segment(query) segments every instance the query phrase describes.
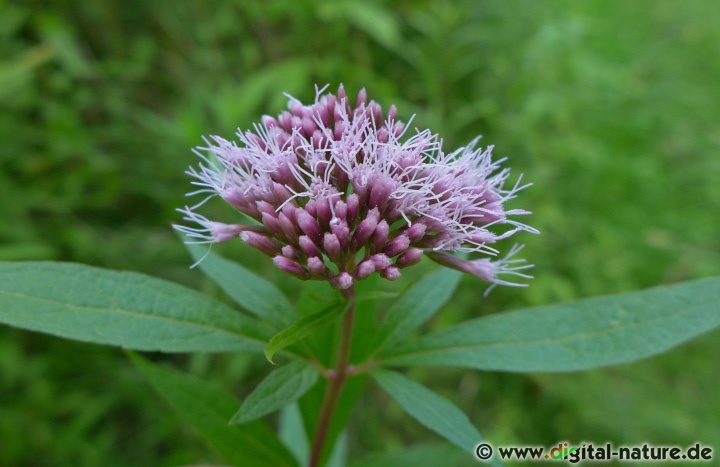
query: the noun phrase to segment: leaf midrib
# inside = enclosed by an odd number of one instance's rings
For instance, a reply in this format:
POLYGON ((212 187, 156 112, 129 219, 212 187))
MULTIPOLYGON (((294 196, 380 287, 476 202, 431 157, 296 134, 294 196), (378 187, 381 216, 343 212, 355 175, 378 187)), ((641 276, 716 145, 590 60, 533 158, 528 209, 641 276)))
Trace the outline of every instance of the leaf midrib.
MULTIPOLYGON (((214 327, 206 323, 187 320, 183 320, 163 315, 151 314, 119 308, 90 306, 72 304, 56 300, 13 292, 0 291, 0 295, 8 295, 19 298, 49 303, 58 306, 85 311, 98 312, 100 313, 108 311, 135 317, 140 317, 179 324, 190 325, 210 330, 210 331, 223 333, 239 337, 257 342, 264 346, 265 341, 248 335, 222 328, 214 327)), ((63 311, 57 312, 45 312, 42 314, 51 315, 55 315, 63 311)))
MULTIPOLYGON (((547 344, 555 343, 560 344, 578 340, 606 335, 618 329, 629 330, 642 326, 646 326, 673 319, 692 313, 698 309, 712 302, 708 301, 697 305, 684 311, 652 320, 643 321, 626 326, 602 329, 597 331, 571 335, 563 338, 550 338, 535 340, 512 342, 499 342, 449 347, 444 347, 427 349, 392 355, 380 359, 381 362, 387 362, 399 359, 408 358, 412 358, 427 354, 437 354, 460 351, 476 350, 489 348, 510 347, 547 344)), ((419 343, 422 343, 423 338, 421 338, 419 343)))

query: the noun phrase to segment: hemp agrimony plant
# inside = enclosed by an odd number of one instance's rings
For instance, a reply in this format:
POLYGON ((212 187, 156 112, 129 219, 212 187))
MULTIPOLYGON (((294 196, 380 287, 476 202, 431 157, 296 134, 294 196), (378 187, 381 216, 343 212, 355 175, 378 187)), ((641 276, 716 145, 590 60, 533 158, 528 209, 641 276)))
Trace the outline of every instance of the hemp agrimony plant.
MULTIPOLYGON (((491 158, 492 146, 477 148, 478 141, 448 153, 437 135, 399 121, 394 105, 386 113, 362 91, 351 102, 341 85, 335 96, 317 88, 315 102, 307 106, 291 96, 287 110, 275 118, 266 116, 251 131, 239 132, 237 143, 213 135, 197 152, 203 161, 188 172, 197 188, 191 194, 204 196, 197 205, 180 210, 191 225, 174 226, 188 237, 188 247, 200 268, 240 305, 242 312, 185 287, 135 273, 109 271, 72 263, 0 263, 0 322, 74 339, 145 351, 180 352, 265 352, 269 373, 241 404, 215 387, 129 354, 160 394, 209 442, 226 462, 235 465, 325 465, 351 413, 352 406, 369 376, 415 419, 472 456, 482 438, 475 427, 452 402, 404 376, 394 368, 413 366, 449 366, 469 369, 523 372, 577 370, 636 360, 662 351, 720 325, 720 279, 707 279, 634 293, 511 312, 469 320, 443 331, 412 337, 450 298, 463 272, 490 283, 488 291, 498 285, 525 286, 529 265, 514 257, 523 247, 511 246, 501 260, 498 242, 522 231, 539 233, 516 218, 529 212, 505 207, 525 186, 518 180, 508 187, 509 171, 491 158), (312 293, 304 294, 293 305, 278 287, 235 262, 216 256, 203 244, 237 239, 271 257, 275 267, 307 283, 313 293, 324 289, 326 300, 310 300, 312 293), (376 290, 377 279, 401 280, 401 271, 420 262, 424 256, 445 267, 410 285, 389 308, 375 315, 374 300, 388 298, 376 290), (206 200, 217 195, 238 211, 238 223, 212 222, 197 212, 206 200), (278 435, 261 419, 281 410, 278 435)), ((332 461, 344 465, 341 455, 332 461)))

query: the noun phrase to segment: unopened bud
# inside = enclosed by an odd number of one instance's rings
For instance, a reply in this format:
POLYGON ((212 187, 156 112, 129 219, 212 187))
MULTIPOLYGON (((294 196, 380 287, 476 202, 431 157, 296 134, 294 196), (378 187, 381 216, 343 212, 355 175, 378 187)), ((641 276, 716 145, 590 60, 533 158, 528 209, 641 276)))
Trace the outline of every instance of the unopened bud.
POLYGON ((391 257, 399 254, 406 250, 410 245, 410 239, 406 234, 402 234, 389 241, 383 250, 385 254, 391 257))
POLYGON ((353 246, 359 249, 365 244, 373 233, 378 223, 379 214, 377 209, 373 208, 368 214, 366 218, 359 224, 354 233, 353 238, 353 246))
POLYGON ((330 259, 334 261, 338 259, 342 252, 341 246, 340 242, 335 234, 329 233, 325 233, 323 241, 323 248, 325 252, 330 259))
POLYGON ((378 270, 384 269, 391 265, 393 261, 389 257, 384 254, 375 254, 370 257, 369 260, 372 260, 375 265, 375 269, 378 270))
POLYGON ((423 223, 415 223, 407 229, 405 233, 413 244, 423 238, 427 230, 427 226, 423 223))
POLYGON ((423 254, 423 250, 416 248, 411 248, 399 256, 396 261, 395 265, 399 268, 403 268, 411 266, 420 262, 423 254))
POLYGON ((275 217, 274 214, 269 214, 263 211, 261 215, 261 220, 263 224, 267 229, 273 236, 282 240, 286 239, 285 235, 280 225, 279 219, 275 217))
POLYGON ((306 211, 303 209, 298 209, 296 213, 297 223, 300 228, 313 242, 318 243, 322 240, 322 231, 316 220, 306 211))
POLYGON ((335 234, 343 248, 347 247, 350 233, 349 228, 344 220, 339 220, 336 222, 331 222, 330 227, 333 234, 335 234))
POLYGON ((359 279, 364 279, 371 275, 371 274, 375 272, 376 268, 374 263, 371 259, 367 259, 359 264, 355 272, 355 276, 359 279))
POLYGON ((387 206, 389 201, 389 197, 393 190, 390 180, 380 179, 374 185, 371 190, 369 198, 369 207, 376 207, 381 212, 383 212, 387 206))
POLYGON ((320 199, 316 201, 316 215, 319 225, 324 228, 328 228, 329 224, 332 219, 332 212, 329 204, 330 200, 326 199, 320 199))
POLYGON ((346 200, 347 210, 347 219, 348 225, 352 226, 356 221, 359 209, 359 197, 354 192, 348 196, 346 200))
POLYGON ((248 245, 259 250, 260 251, 269 256, 275 256, 281 252, 281 245, 277 242, 266 236, 252 231, 245 231, 240 234, 241 240, 248 245))
POLYGON ((401 274, 398 268, 391 266, 381 271, 380 272, 381 277, 385 278, 392 281, 397 280, 401 275, 401 274))
POLYGON ((281 270, 301 279, 306 280, 310 278, 309 272, 299 264, 283 256, 275 256, 273 259, 274 264, 281 270))
POLYGON ((356 103, 356 107, 359 107, 366 104, 367 102, 367 92, 365 88, 364 87, 359 91, 356 103))
POLYGON ((301 235, 298 240, 299 245, 301 250, 308 256, 320 256, 321 254, 319 249, 315 243, 306 235, 301 235))
POLYGON ((334 204, 335 218, 337 219, 346 221, 347 219, 347 206, 345 202, 341 200, 339 200, 334 204))
POLYGON ((278 222, 281 229, 285 237, 289 242, 294 243, 298 242, 298 234, 296 230, 295 224, 282 212, 278 215, 278 222))
POLYGON ((348 272, 343 272, 335 276, 330 279, 331 286, 335 288, 340 290, 344 290, 352 286, 354 279, 348 272))
POLYGON ((311 273, 316 276, 325 276, 328 270, 327 266, 324 263, 321 258, 317 257, 310 257, 307 261, 308 268, 311 273))
POLYGON ((286 245, 282 247, 281 251, 283 256, 289 259, 297 259, 298 257, 298 253, 294 246, 290 245, 286 245))
POLYGON ((386 220, 382 219, 377 225, 374 232, 372 237, 372 241, 375 251, 380 250, 387 241, 390 229, 390 228, 386 220))

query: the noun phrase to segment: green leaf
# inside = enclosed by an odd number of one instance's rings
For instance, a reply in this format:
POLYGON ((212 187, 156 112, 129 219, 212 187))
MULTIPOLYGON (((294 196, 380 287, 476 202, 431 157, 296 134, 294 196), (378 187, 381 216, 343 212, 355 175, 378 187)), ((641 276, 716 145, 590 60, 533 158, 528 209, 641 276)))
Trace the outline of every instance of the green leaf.
POLYGON ((341 2, 323 2, 318 5, 318 16, 326 22, 348 22, 384 46, 391 50, 397 49, 402 40, 398 21, 390 10, 370 2, 352 1, 345 1, 341 2))
POLYGON ((711 278, 621 295, 592 298, 564 304, 540 307, 490 316, 468 321, 446 330, 428 335, 387 356, 383 362, 392 365, 443 365, 488 370, 500 370, 521 372, 542 371, 572 371, 633 361, 659 353, 720 325, 720 278, 711 278))
POLYGON ((370 373, 382 388, 386 392, 398 402, 402 408, 422 424, 461 448, 466 452, 473 453, 476 447, 482 440, 481 436, 462 411, 445 398, 398 373, 377 368, 370 373))
MULTIPOLYGON (((350 364, 360 364, 367 360, 378 333, 379 325, 376 310, 379 304, 374 300, 364 300, 358 301, 356 297, 356 305, 353 329, 353 336, 350 354, 350 364)), ((378 275, 373 275, 356 284, 356 295, 367 296, 371 295, 373 290, 378 289, 380 281, 387 281, 378 275)), ((334 331, 332 335, 333 339, 325 353, 335 358, 339 342, 339 337, 341 334, 341 323, 336 323, 334 331)), ((332 359, 327 363, 328 367, 333 365, 334 361, 332 359)), ((324 354, 320 350, 314 354, 317 356, 324 354)))
POLYGON ((348 446, 347 433, 343 431, 337 438, 326 464, 326 467, 344 467, 347 465, 348 451, 348 446))
POLYGON ((281 440, 290 451, 301 464, 305 463, 309 457, 310 449, 309 441, 303 424, 302 415, 297 403, 293 403, 284 407, 280 413, 279 428, 279 436, 281 440))
POLYGON ((176 284, 137 273, 112 271, 78 264, 45 262, 0 263, 0 322, 26 329, 93 343, 121 346, 128 349, 171 352, 213 351, 262 351, 263 342, 270 333, 259 322, 204 295, 176 284))
POLYGON ((265 357, 273 364, 272 357, 276 352, 301 340, 320 329, 328 325, 341 316, 347 308, 347 304, 343 303, 337 303, 327 307, 319 312, 302 318, 297 321, 292 325, 271 338, 265 349, 265 357))
POLYGON ((391 307, 378 333, 377 341, 373 353, 377 353, 401 341, 435 314, 451 297, 461 277, 461 272, 444 268, 426 276, 415 285, 391 307))
POLYGON ((230 422, 240 424, 253 420, 280 409, 285 406, 296 401, 301 397, 317 382, 318 376, 317 369, 303 362, 295 361, 280 367, 269 374, 253 391, 244 401, 242 405, 230 422))
POLYGON ((372 301, 376 301, 395 298, 399 297, 402 294, 398 292, 386 291, 375 290, 371 290, 363 293, 357 293, 355 298, 355 302, 372 301))
POLYGON ((130 354, 131 358, 157 391, 170 405, 181 419, 193 427, 215 451, 223 457, 226 462, 235 465, 263 467, 267 465, 288 466, 298 465, 286 448, 282 445, 271 429, 260 420, 241 426, 232 426, 227 424, 227 417, 237 406, 237 402, 223 391, 213 386, 174 370, 158 366, 135 354, 130 354))
POLYGON ((185 244, 195 261, 200 261, 198 267, 210 278, 215 282, 241 307, 281 328, 285 327, 293 322, 298 316, 294 308, 280 290, 272 283, 235 262, 226 259, 207 251, 207 247, 193 244, 185 244))
POLYGON ((350 467, 413 467, 425 465, 436 465, 446 467, 473 466, 478 466, 477 461, 470 459, 467 453, 452 445, 440 443, 413 446, 388 453, 374 454, 352 463, 350 467))

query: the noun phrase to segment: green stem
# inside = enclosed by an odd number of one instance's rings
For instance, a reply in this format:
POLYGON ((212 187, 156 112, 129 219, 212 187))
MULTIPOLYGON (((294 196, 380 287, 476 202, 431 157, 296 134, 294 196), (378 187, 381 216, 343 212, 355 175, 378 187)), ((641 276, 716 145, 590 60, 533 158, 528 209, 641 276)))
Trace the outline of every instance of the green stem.
POLYGON ((355 307, 355 290, 354 285, 343 293, 343 297, 349 302, 349 306, 344 315, 343 320, 336 367, 333 371, 328 374, 328 385, 322 405, 310 455, 309 467, 317 467, 320 462, 324 446, 334 413, 348 374, 350 351, 354 323, 355 307))

